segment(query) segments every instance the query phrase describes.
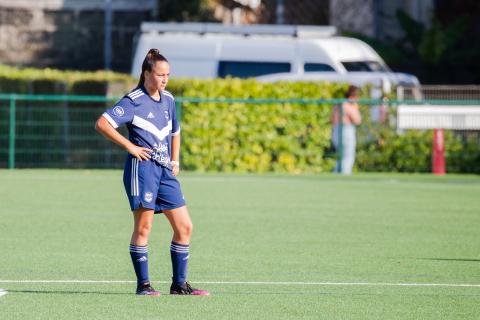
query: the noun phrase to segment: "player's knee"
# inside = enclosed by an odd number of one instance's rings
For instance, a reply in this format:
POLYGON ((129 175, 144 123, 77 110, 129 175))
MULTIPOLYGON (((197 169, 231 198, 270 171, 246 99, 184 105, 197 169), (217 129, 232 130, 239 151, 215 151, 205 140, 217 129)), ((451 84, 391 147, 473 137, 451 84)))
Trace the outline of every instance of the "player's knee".
POLYGON ((152 225, 148 223, 146 223, 139 226, 138 227, 136 231, 137 234, 141 237, 148 237, 151 231, 152 225))
POLYGON ((185 237, 190 237, 193 231, 193 225, 190 221, 190 223, 186 223, 181 226, 180 231, 182 236, 185 237))

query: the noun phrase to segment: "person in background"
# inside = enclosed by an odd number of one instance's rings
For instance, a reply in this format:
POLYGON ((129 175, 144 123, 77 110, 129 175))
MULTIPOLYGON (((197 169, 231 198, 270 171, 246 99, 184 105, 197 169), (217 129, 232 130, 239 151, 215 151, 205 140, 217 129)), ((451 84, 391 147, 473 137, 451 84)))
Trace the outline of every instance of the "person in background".
POLYGON ((352 169, 355 161, 356 145, 356 126, 360 125, 362 120, 357 101, 358 101, 360 94, 360 90, 358 87, 351 85, 348 89, 345 98, 348 100, 339 105, 334 107, 332 115, 332 142, 338 154, 341 146, 341 156, 337 161, 333 172, 348 175, 352 174, 352 169), (342 144, 340 147, 340 132, 342 144), (342 124, 340 127, 340 120, 342 124))

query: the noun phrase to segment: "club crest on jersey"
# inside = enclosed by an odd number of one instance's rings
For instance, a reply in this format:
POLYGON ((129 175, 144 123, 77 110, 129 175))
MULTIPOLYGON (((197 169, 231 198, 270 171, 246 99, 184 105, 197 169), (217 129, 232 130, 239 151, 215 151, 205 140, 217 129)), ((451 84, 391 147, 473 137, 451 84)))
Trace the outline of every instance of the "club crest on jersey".
POLYGON ((168 111, 164 111, 165 118, 168 122, 169 119, 169 116, 168 111))
POLYGON ((124 114, 125 113, 123 108, 120 106, 115 106, 113 109, 114 114, 119 117, 122 117, 124 114))
POLYGON ((153 199, 153 193, 151 192, 145 192, 144 196, 144 200, 147 202, 151 202, 153 199))

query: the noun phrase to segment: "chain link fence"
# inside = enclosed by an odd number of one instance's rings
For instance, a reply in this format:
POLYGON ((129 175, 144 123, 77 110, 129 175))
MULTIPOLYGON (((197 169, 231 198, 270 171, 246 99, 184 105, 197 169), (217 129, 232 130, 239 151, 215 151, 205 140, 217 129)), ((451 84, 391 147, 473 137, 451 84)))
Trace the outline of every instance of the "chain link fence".
POLYGON ((400 100, 471 100, 480 100, 480 85, 423 85, 419 88, 413 88, 399 87, 397 90, 397 95, 400 100))
MULTIPOLYGON (((122 168, 124 164, 125 151, 115 146, 94 130, 95 120, 116 100, 103 97, 65 96, 1 95, 0 100, 0 168, 122 168)), ((361 100, 361 107, 363 122, 357 129, 357 147, 356 170, 361 171, 405 172, 431 172, 432 130, 397 130, 397 105, 400 101, 389 101, 361 100)), ((447 172, 470 173, 480 173, 480 131, 445 130, 445 153, 447 165, 447 172)), ((218 100, 177 98, 177 112, 182 115, 182 104, 197 108, 216 102, 238 106, 243 104, 245 109, 262 107, 267 103, 281 108, 286 104, 296 104, 300 106, 308 104, 308 113, 292 114, 293 116, 310 117, 315 109, 324 112, 326 107, 329 111, 343 100, 297 100, 293 101, 242 99, 232 100, 224 99, 218 100)), ((306 172, 315 172, 328 171, 332 169, 338 154, 332 147, 317 151, 324 159, 320 162, 326 166, 319 171, 304 163, 302 168, 307 168, 306 172)), ((286 143, 301 143, 302 137, 290 137, 278 127, 277 132, 286 143)), ((234 140, 249 139, 253 138, 253 134, 242 137, 232 136, 234 140)), ((185 141, 187 145, 196 139, 185 134, 185 141)), ((465 101, 442 101, 452 106, 465 101)), ((198 129, 199 123, 181 123, 198 129)), ((195 148, 209 149, 209 145, 199 145, 195 148)), ((189 145, 189 150, 182 149, 182 153, 191 152, 193 146, 189 145)), ((208 122, 201 125, 202 129, 208 130, 208 122)), ((234 118, 228 125, 237 125, 234 118)), ((479 100, 469 102, 480 106, 479 100)), ((286 123, 299 120, 285 119, 286 123)), ((121 128, 121 133, 126 134, 126 128, 121 128)), ((214 149, 201 151, 215 153, 214 149)), ((407 101, 407 103, 419 103, 416 101, 407 101)), ((315 132, 314 127, 307 132, 315 132)), ((324 142, 318 145, 329 145, 324 142)), ((293 170, 296 163, 292 163, 293 170)))

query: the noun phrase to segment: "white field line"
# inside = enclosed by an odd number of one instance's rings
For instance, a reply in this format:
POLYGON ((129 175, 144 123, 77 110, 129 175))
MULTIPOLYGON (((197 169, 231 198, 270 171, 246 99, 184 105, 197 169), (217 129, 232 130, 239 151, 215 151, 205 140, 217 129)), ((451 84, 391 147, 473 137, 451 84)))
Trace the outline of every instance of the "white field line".
MULTIPOLYGON (((381 287, 379 286, 406 287, 457 287, 480 288, 480 284, 465 284, 443 283, 399 283, 377 282, 286 282, 264 281, 194 281, 195 283, 200 284, 238 285, 268 285, 297 286, 304 286, 302 285, 311 286, 374 286, 381 287)), ((48 283, 71 284, 109 284, 136 283, 136 281, 124 280, 0 280, 0 283, 48 283)), ((155 283, 171 283, 167 281, 151 281, 155 283)))
POLYGON ((3 290, 5 289, 0 289, 0 297, 5 295, 9 292, 5 290, 3 290))

